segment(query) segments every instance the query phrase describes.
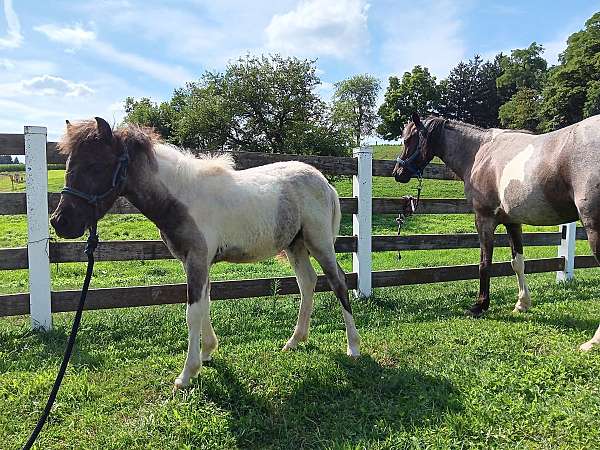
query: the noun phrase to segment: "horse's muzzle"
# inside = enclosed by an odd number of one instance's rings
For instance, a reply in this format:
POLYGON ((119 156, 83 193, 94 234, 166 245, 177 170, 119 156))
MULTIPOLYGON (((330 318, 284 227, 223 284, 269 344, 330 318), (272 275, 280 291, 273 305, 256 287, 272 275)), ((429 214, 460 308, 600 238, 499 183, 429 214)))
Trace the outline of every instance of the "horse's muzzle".
POLYGON ((79 215, 74 207, 61 205, 59 203, 59 206, 50 218, 50 223, 59 237, 70 239, 78 238, 84 235, 87 225, 87 221, 79 215))

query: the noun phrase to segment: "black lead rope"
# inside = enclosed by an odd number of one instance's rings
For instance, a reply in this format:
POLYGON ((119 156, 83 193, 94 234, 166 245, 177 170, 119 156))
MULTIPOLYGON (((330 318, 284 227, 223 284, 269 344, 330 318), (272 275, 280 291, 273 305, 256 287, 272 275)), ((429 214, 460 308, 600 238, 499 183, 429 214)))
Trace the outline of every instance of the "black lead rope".
MULTIPOLYGON (((405 201, 403 209, 403 212, 400 213, 396 219, 398 226, 397 233, 400 237, 401 229, 407 218, 414 214, 419 204, 422 190, 423 181, 423 177, 419 174, 418 180, 417 193, 417 197, 409 195, 402 197, 405 201)), ((401 260, 401 254, 398 250, 398 260, 401 260)))
POLYGON ((89 236, 86 243, 85 252, 88 258, 88 262, 86 274, 82 289, 78 307, 74 320, 61 365, 52 389, 43 412, 36 426, 23 449, 27 450, 31 449, 35 441, 42 429, 50 413, 66 371, 72 352, 81 320, 83 309, 91 278, 93 273, 94 259, 94 252, 97 246, 99 240, 97 232, 97 224, 95 223, 89 228, 89 236))

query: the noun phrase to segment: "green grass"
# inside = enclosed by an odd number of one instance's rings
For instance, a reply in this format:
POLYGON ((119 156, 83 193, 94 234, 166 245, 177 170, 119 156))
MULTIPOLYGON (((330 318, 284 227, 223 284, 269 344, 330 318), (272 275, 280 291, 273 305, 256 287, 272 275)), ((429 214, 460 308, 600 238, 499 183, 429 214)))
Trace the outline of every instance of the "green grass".
MULTIPOLYGON (((577 345, 590 338, 600 321, 600 288, 596 269, 578 270, 574 283, 556 285, 554 274, 528 275, 534 306, 528 314, 511 314, 518 293, 514 276, 492 280, 492 306, 485 320, 466 319, 462 311, 477 297, 477 281, 377 289, 371 299, 354 301, 355 320, 363 338, 362 357, 353 362, 344 355, 345 339, 339 304, 329 292, 316 296, 310 340, 293 353, 279 352, 294 328, 299 296, 213 302, 212 317, 221 347, 189 389, 172 396, 170 388, 184 361, 186 345, 184 305, 176 305, 86 312, 74 356, 50 419, 39 439, 39 448, 541 448, 595 448, 600 440, 600 351, 582 354, 575 351, 577 345)), ((0 318, 0 448, 20 448, 35 424, 56 373, 73 314, 56 314, 54 331, 46 334, 31 332, 28 317, 0 318)), ((185 282, 180 264, 174 261, 97 262, 92 288, 185 282)), ((478 249, 403 252, 399 262, 395 251, 373 254, 374 269, 479 263, 478 249)), ((106 216, 99 224, 101 239, 159 239, 155 227, 139 215, 106 216)), ((474 232, 473 215, 416 215, 406 222, 402 234, 474 232)), ((291 275, 288 263, 272 259, 259 264, 239 265, 219 263, 212 268, 211 279, 233 279, 291 275)), ((27 239, 25 216, 0 216, 0 247, 25 246, 27 239)), ((52 265, 53 289, 79 289, 85 271, 83 263, 52 265)), ((425 181, 424 196, 462 198, 461 182, 425 181)), ((0 271, 0 294, 27 291, 27 272, 0 271)), ((410 193, 416 187, 381 178, 374 180, 374 195, 392 197, 410 193)), ((374 216, 374 234, 396 234, 393 216, 374 216)), ((557 247, 526 248, 526 257, 554 257, 557 247)), ((56 192, 62 185, 63 171, 49 171, 49 187, 56 192)), ((351 184, 347 179, 335 183, 341 195, 351 195, 351 184)), ((351 255, 338 255, 343 269, 351 269, 351 255)), ((496 249, 494 260, 508 260, 508 249, 496 249)), ((351 234, 350 217, 343 218, 342 234, 351 234)), ((577 254, 590 254, 586 242, 578 242, 577 254)), ((387 151, 392 159, 398 148, 376 149, 377 156, 387 151)), ((525 227, 537 231, 557 228, 525 227)))

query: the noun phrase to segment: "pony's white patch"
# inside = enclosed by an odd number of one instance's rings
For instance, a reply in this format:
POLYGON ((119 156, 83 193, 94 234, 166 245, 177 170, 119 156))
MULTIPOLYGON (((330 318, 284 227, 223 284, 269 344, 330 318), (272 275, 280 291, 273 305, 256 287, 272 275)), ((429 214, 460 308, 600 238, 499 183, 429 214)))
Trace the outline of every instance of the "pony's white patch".
POLYGON ((494 128, 490 131, 492 131, 492 141, 500 134, 501 134, 506 130, 495 128, 494 128))
POLYGON ((526 165, 533 156, 535 151, 534 145, 530 144, 524 150, 520 152, 512 159, 507 163, 502 172, 499 185, 499 193, 501 204, 504 205, 505 192, 511 181, 517 181, 524 184, 525 179, 526 165))

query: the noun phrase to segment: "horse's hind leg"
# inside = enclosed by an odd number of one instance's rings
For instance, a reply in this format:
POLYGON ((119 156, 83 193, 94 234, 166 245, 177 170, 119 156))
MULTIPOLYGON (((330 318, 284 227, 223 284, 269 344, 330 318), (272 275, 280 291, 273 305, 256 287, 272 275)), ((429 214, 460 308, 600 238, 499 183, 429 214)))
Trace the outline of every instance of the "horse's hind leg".
MULTIPOLYGON (((596 223, 591 222, 584 217, 582 217, 586 230, 589 244, 594 255, 597 261, 600 262, 600 221, 596 223)), ((579 348, 582 351, 587 351, 591 350, 595 346, 600 346, 600 326, 599 326, 593 337, 588 341, 582 344, 579 348)))
POLYGON ((312 239, 307 244, 309 251, 322 268, 329 283, 334 293, 339 300, 342 306, 342 310, 346 328, 347 340, 347 353, 349 356, 356 357, 360 356, 360 337, 356 328, 353 317, 344 273, 337 263, 334 246, 332 240, 323 238, 319 241, 312 239))
POLYGON ((301 298, 300 306, 296 325, 292 336, 285 345, 282 350, 286 351, 291 349, 295 349, 299 342, 307 340, 309 332, 310 319, 313 308, 313 301, 314 291, 317 280, 317 276, 310 262, 309 254, 302 240, 297 240, 286 251, 288 259, 294 270, 298 284, 301 298))
POLYGON ((531 299, 524 273, 524 260, 523 253, 522 230, 521 224, 506 224, 505 226, 507 231, 512 253, 511 265, 517 277, 519 289, 518 300, 513 311, 514 312, 526 312, 531 306, 531 299))

